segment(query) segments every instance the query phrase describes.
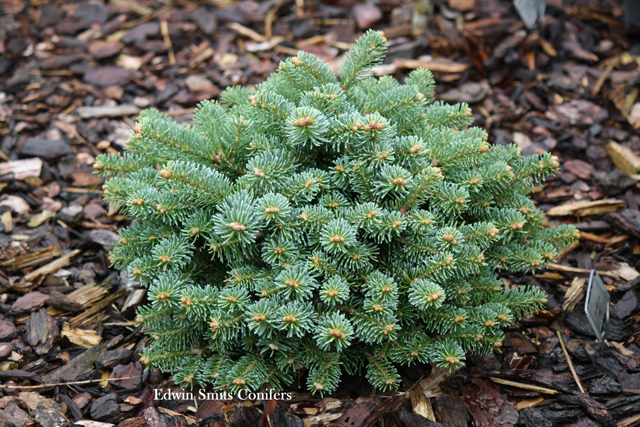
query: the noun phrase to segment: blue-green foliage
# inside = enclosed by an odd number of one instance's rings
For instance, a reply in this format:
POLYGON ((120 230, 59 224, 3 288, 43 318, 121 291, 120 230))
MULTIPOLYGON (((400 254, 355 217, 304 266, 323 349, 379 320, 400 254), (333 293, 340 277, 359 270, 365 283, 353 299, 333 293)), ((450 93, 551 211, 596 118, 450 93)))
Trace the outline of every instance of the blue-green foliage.
POLYGON ((358 40, 344 60, 339 79, 316 57, 305 52, 282 63, 276 73, 254 90, 230 87, 218 101, 202 101, 194 115, 195 127, 181 127, 154 110, 143 112, 123 156, 102 155, 94 167, 109 178, 104 197, 136 222, 121 231, 110 260, 118 268, 126 267, 148 287, 151 304, 138 311, 150 339, 142 361, 175 374, 175 380, 231 390, 287 386, 304 369, 311 392, 330 393, 339 385, 341 373, 364 374, 375 387, 384 390, 399 386, 396 364, 431 363, 452 369, 463 365, 466 353, 490 353, 504 339, 500 328, 544 306, 545 294, 537 288, 505 289, 495 275, 496 268, 516 270, 539 268, 575 239, 574 227, 544 228, 544 216, 527 197, 534 185, 559 167, 551 154, 522 158, 516 146, 490 146, 482 129, 472 128, 467 106, 433 103, 434 83, 430 71, 416 70, 401 84, 391 77, 366 77, 368 69, 380 63, 388 45, 381 34, 371 30, 358 40))

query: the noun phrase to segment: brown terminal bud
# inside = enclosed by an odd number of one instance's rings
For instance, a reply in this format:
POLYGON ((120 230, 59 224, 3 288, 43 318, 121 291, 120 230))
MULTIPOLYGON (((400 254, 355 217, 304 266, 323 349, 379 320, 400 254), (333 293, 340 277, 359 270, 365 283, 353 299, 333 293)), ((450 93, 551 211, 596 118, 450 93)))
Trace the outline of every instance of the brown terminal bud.
POLYGON ((466 320, 463 316, 459 315, 458 315, 454 317, 454 322, 459 324, 464 322, 466 320))
POLYGON ((335 166, 335 169, 339 172, 344 172, 345 170, 346 169, 342 166, 339 165, 335 166))
POLYGON ((447 356, 445 359, 446 362, 452 365, 456 365, 460 363, 460 360, 457 358, 453 356, 447 356))
POLYGON ((325 294, 330 297, 334 297, 338 295, 338 291, 334 289, 330 289, 325 291, 325 294))
POLYGON ((486 145, 482 145, 479 150, 480 150, 481 153, 485 153, 485 152, 489 151, 489 146, 485 144, 486 145))
POLYGON ((167 263, 171 261, 171 257, 165 255, 161 255, 159 258, 160 261, 164 263, 167 263))
POLYGON ((436 301, 440 299, 442 295, 442 293, 438 291, 433 293, 427 297, 427 302, 432 302, 436 301))
POLYGON ((159 175, 164 178, 167 179, 171 178, 172 177, 172 173, 170 171, 166 170, 162 169, 164 170, 159 171, 159 175))
POLYGON ((95 170, 100 170, 104 169, 104 164, 101 162, 97 162, 93 164, 94 171, 95 170))
POLYGON ((526 207, 522 207, 518 210, 523 214, 525 214, 525 215, 529 213, 531 209, 530 208, 525 206, 526 207))
POLYGON ((297 322, 297 318, 295 316, 291 315, 287 315, 282 318, 282 321, 290 323, 293 323, 297 322))
POLYGON ((490 328, 495 326, 495 322, 491 320, 487 320, 485 323, 485 326, 490 328))
POLYGON ((143 199, 136 198, 138 199, 133 199, 131 202, 132 205, 137 206, 141 205, 145 202, 144 201, 143 199))
POLYGON ((517 223, 512 224, 511 228, 514 230, 520 230, 524 227, 524 223, 521 221, 515 222, 517 223))
POLYGON ((292 279, 288 279, 286 280, 285 281, 285 285, 290 287, 296 289, 300 286, 299 285, 297 281, 292 279))
POLYGON ((166 210, 161 204, 158 204, 156 207, 157 211, 163 214, 167 211, 166 210))
POLYGON ((335 236, 331 236, 329 240, 333 243, 342 243, 345 241, 345 237, 340 235, 333 235, 335 236))
POLYGON ((346 335, 341 329, 337 328, 332 328, 334 329, 330 329, 329 334, 334 337, 341 339, 345 339, 346 337, 346 335))
POLYGON ((233 230, 237 232, 240 231, 244 231, 246 230, 246 226, 243 224, 242 224, 234 222, 228 224, 228 227, 233 229, 233 230))
POLYGON ((297 57, 293 57, 291 60, 292 63, 297 67, 301 65, 302 65, 302 61, 297 57))
POLYGON ((256 167, 253 170, 255 176, 258 177, 262 178, 265 177, 265 172, 260 169, 256 167))
POLYGON ((480 181, 480 179, 478 178, 474 178, 469 181, 470 186, 471 185, 475 185, 479 183, 480 181))
POLYGON ((121 244, 125 244, 127 243, 127 239, 123 238, 119 238, 118 242, 121 244))
POLYGON ((162 292, 157 294, 156 299, 164 302, 165 301, 170 298, 171 295, 169 293, 165 292, 162 292))
POLYGON ((141 273, 143 272, 139 269, 135 268, 132 269, 132 274, 136 276, 143 274, 141 273))
POLYGON ((401 177, 397 177, 392 180, 392 184, 398 186, 403 186, 407 184, 407 180, 401 177))
POLYGON ((270 206, 265 209, 265 213, 270 214, 276 214, 280 212, 280 210, 278 207, 274 206, 270 206))
POLYGON ((192 300, 190 298, 186 297, 182 297, 181 300, 182 303, 187 306, 191 306, 192 304, 192 300))
POLYGON ((503 314, 499 314, 501 315, 498 315, 498 319, 502 322, 509 322, 509 317, 503 314))
POLYGON ((491 238, 495 238, 499 233, 499 230, 495 227, 494 227, 490 230, 489 235, 491 238))
POLYGON ((266 316, 263 314, 258 314, 252 317, 252 319, 253 321, 258 322, 264 321, 266 320, 266 316))
POLYGON ((411 152, 410 153, 414 154, 422 150, 423 147, 420 145, 419 144, 412 146, 409 151, 411 152))

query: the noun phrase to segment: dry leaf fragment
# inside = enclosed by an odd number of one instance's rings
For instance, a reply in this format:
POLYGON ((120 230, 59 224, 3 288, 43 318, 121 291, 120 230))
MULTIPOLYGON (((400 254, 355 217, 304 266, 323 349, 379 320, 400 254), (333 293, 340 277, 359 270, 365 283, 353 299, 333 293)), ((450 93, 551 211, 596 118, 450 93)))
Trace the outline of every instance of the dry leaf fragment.
POLYGON ((540 404, 545 401, 544 397, 540 396, 536 398, 533 398, 525 399, 516 404, 515 407, 518 411, 520 411, 526 408, 538 406, 540 404))

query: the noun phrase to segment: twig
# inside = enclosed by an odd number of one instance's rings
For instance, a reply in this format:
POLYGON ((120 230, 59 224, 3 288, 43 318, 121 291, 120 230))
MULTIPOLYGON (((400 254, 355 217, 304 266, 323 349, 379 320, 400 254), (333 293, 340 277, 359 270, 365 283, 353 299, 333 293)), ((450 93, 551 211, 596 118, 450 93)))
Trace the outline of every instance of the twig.
POLYGON ((175 6, 173 3, 170 3, 158 9, 147 15, 132 21, 127 22, 123 22, 120 26, 120 30, 128 29, 140 24, 151 20, 155 18, 159 15, 171 9, 175 6))
POLYGON ((528 390, 539 391, 537 392, 548 394, 557 394, 558 392, 557 390, 528 384, 520 383, 512 381, 494 377, 490 377, 491 381, 500 384, 507 385, 528 390))
POLYGON ((424 375, 423 375, 404 393, 407 394, 414 388, 424 379, 424 375))
POLYGON ((168 51, 168 57, 170 65, 175 65, 176 63, 175 55, 172 47, 172 43, 170 37, 168 29, 168 24, 166 20, 162 20, 160 24, 161 24, 161 31, 163 39, 168 51))
POLYGON ((277 0, 274 6, 270 9, 266 15, 265 20, 265 37, 270 40, 272 36, 272 27, 277 13, 283 3, 283 0, 277 0))
POLYGON ((65 386, 72 385, 85 384, 97 382, 110 381, 119 381, 123 380, 141 378, 141 376, 132 376, 134 377, 129 377, 113 378, 105 379, 87 380, 71 382, 61 383, 57 383, 43 384, 32 386, 20 386, 8 385, 0 384, 0 388, 21 389, 33 389, 45 387, 65 386))
POLYGON ((578 377, 571 360, 567 351, 565 347, 565 345, 561 336, 560 331, 557 331, 557 335, 559 339, 562 349, 569 366, 571 372, 574 378, 574 379, 580 390, 583 394, 587 394, 586 393, 578 377))

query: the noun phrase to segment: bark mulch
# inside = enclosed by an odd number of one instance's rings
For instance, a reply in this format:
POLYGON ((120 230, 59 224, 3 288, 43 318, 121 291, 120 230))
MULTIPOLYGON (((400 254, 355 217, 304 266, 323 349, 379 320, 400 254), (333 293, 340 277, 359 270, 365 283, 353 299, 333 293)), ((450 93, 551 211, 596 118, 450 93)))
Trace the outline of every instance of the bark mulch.
POLYGON ((636 129, 640 128, 640 40, 626 33, 621 0, 547 0, 545 16, 534 30, 526 28, 510 0, 380 0, 376 2, 281 0, 226 0, 194 1, 122 0, 94 1, 0 0, 0 426, 168 427, 173 426, 240 427, 383 426, 388 427, 461 426, 640 426, 640 138, 636 129), (321 398, 292 385, 292 400, 211 400, 179 395, 164 401, 164 392, 182 393, 167 374, 143 369, 138 356, 146 337, 134 321, 136 308, 146 302, 146 291, 124 273, 109 268, 108 253, 127 219, 102 202, 102 183, 91 171, 96 154, 122 152, 137 113, 152 106, 188 125, 197 102, 216 97, 227 85, 259 83, 275 70, 279 61, 301 49, 312 52, 337 69, 349 43, 369 27, 384 31, 390 43, 388 60, 372 72, 402 77, 415 67, 427 67, 436 74, 438 100, 471 103, 476 125, 487 129, 494 144, 516 143, 525 154, 551 151, 562 159, 561 173, 536 190, 535 199, 553 224, 574 223, 581 231, 581 240, 544 272, 504 275, 505 286, 535 285, 549 293, 547 309, 508 328, 501 353, 468 358, 466 367, 452 374, 427 365, 401 369, 403 382, 398 392, 377 394, 361 379, 348 377, 335 395, 321 398), (604 345, 596 342, 583 311, 587 277, 593 268, 599 272, 612 297, 611 322, 604 345))

